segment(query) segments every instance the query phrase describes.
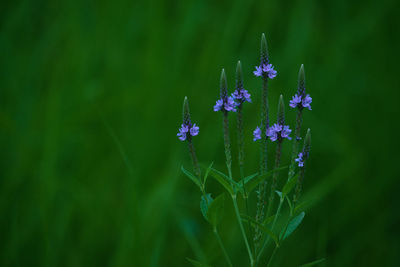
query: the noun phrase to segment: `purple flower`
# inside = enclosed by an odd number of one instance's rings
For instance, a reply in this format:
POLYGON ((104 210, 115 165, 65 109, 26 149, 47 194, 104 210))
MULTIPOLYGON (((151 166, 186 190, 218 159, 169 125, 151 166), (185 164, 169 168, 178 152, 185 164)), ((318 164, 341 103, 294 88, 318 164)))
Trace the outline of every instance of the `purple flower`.
POLYGON ((286 125, 282 125, 275 123, 277 124, 275 124, 267 129, 266 136, 269 137, 271 141, 281 140, 284 138, 291 140, 291 136, 290 138, 289 136, 292 130, 286 125))
POLYGON ((295 159, 296 162, 298 162, 298 166, 301 167, 305 166, 304 165, 304 159, 303 157, 304 155, 301 151, 298 155, 298 158, 295 159))
POLYGON ((267 74, 268 78, 271 79, 275 78, 277 74, 277 72, 274 68, 272 64, 263 64, 259 66, 254 67, 256 68, 256 71, 253 72, 255 76, 259 77, 263 75, 263 74, 267 74))
POLYGON ((235 108, 237 104, 235 102, 233 97, 225 97, 227 98, 217 100, 215 105, 214 107, 214 111, 219 111, 224 109, 227 111, 231 111, 236 112, 236 108, 235 108))
POLYGON ((194 136, 198 135, 199 131, 199 127, 195 124, 191 125, 190 121, 188 124, 182 124, 180 130, 179 128, 179 133, 177 134, 178 138, 182 141, 184 141, 187 139, 187 135, 189 132, 190 136, 194 136))
POLYGON ((257 140, 261 139, 261 130, 257 125, 257 127, 253 132, 253 137, 254 135, 253 141, 257 141, 257 140))
POLYGON ((235 93, 232 93, 232 98, 236 100, 237 100, 237 105, 239 105, 246 101, 249 102, 251 102, 251 96, 248 92, 247 90, 243 89, 238 89, 233 92, 235 93))
POLYGON ((295 94, 290 101, 289 106, 293 108, 299 107, 300 108, 307 108, 310 110, 311 110, 311 106, 310 105, 312 101, 312 99, 308 94, 303 97, 301 95, 295 94))

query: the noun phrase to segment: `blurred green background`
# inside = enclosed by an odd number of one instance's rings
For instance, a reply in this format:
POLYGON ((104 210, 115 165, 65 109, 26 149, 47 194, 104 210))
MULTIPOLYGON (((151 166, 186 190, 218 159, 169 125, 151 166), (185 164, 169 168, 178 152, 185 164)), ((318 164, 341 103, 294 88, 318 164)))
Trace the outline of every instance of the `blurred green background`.
MULTIPOLYGON (((271 115, 275 116, 278 97, 281 92, 287 104, 296 87, 298 67, 305 63, 307 89, 313 98, 313 111, 305 113, 303 129, 312 127, 313 145, 302 198, 310 201, 303 224, 277 254, 275 264, 281 266, 294 266, 323 257, 327 259, 323 266, 399 266, 400 232, 398 163, 399 159, 399 36, 398 1, 321 1, 313 0, 291 1, 211 1, 168 1, 162 0, 120 1, 1 1, 0 13, 0 266, 189 266, 186 257, 207 261, 215 266, 224 266, 223 258, 215 239, 199 211, 200 192, 180 171, 181 164, 191 169, 187 148, 175 137, 181 122, 182 97, 188 96, 194 121, 200 126, 200 135, 194 139, 200 161, 205 164, 214 161, 217 168, 224 170, 221 117, 211 111, 219 92, 218 86, 221 67, 226 69, 231 91, 237 59, 242 61, 246 87, 253 96, 254 103, 245 107, 247 175, 257 171, 259 148, 252 141, 252 131, 259 122, 260 80, 252 75, 253 67, 258 64, 260 34, 266 32, 271 60, 279 74, 270 84, 271 115)), ((236 266, 247 266, 247 255, 229 201, 221 234, 236 266)), ((210 179, 210 190, 214 196, 223 190, 210 179)), ((295 112, 288 110, 286 119, 293 125, 295 112)), ((283 164, 288 162, 289 144, 285 144, 283 164)))

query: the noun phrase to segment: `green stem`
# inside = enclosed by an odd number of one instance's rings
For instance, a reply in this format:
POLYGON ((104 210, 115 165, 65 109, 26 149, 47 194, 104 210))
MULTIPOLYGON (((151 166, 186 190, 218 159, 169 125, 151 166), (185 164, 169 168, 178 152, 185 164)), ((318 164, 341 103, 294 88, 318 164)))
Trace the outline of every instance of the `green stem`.
POLYGON ((272 262, 273 259, 278 249, 278 247, 276 246, 273 251, 269 260, 267 264, 267 267, 269 267, 272 262))
MULTIPOLYGON (((277 184, 277 180, 279 173, 277 170, 276 172, 274 172, 271 185, 271 189, 270 194, 268 206, 266 216, 268 218, 272 209, 275 196, 275 192, 277 184)), ((279 141, 278 139, 277 149, 276 147, 275 165, 275 169, 278 169, 280 165, 281 153, 282 145, 282 141, 279 141)))
POLYGON ((236 199, 236 195, 232 195, 232 199, 236 216, 242 233, 243 238, 245 242, 246 247, 249 255, 250 261, 252 267, 254 266, 254 260, 252 252, 248 242, 247 238, 243 225, 242 221, 240 217, 240 213, 238 207, 236 199))
POLYGON ((302 109, 298 109, 297 111, 296 122, 295 134, 293 142, 291 159, 290 168, 289 166, 288 180, 292 177, 294 176, 296 164, 295 160, 298 155, 298 149, 300 142, 301 138, 300 137, 301 128, 302 120, 302 109))
POLYGON ((228 265, 232 267, 233 266, 228 254, 223 243, 219 234, 216 227, 214 227, 213 231, 216 236, 217 239, 222 251, 223 251, 223 253, 228 264, 228 265))
MULTIPOLYGON (((281 199, 276 213, 270 230, 273 231, 274 228, 278 217, 279 217, 280 212, 282 205, 284 201, 284 199, 281 199)), ((257 256, 257 262, 259 261, 261 257, 263 252, 267 245, 270 239, 270 236, 268 235, 264 242, 262 247, 258 255, 257 256)))

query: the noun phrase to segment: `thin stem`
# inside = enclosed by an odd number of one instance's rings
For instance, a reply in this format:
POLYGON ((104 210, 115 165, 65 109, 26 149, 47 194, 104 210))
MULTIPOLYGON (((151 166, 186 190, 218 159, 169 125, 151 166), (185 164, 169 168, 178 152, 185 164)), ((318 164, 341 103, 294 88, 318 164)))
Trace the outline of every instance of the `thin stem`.
MULTIPOLYGON (((266 131, 269 126, 269 118, 268 95, 268 78, 263 76, 262 104, 261 109, 261 128, 262 136, 260 144, 261 157, 260 158, 260 175, 263 175, 267 170, 267 154, 268 150, 267 141, 266 131)), ((257 209, 256 216, 256 222, 262 222, 264 218, 265 193, 266 187, 266 180, 265 182, 260 183, 257 191, 258 195, 257 209)), ((255 247, 257 247, 261 235, 261 231, 257 226, 256 228, 254 237, 255 247)))
POLYGON ((240 215, 236 199, 236 195, 232 195, 232 199, 236 216, 242 233, 243 238, 245 242, 246 247, 249 255, 250 261, 252 267, 254 266, 254 260, 252 252, 248 242, 247 238, 240 215))
POLYGON ((301 138, 300 136, 301 132, 302 116, 302 109, 297 109, 296 124, 295 132, 295 136, 293 142, 291 159, 290 168, 289 166, 288 180, 292 177, 294 176, 296 163, 295 160, 298 154, 298 150, 301 138))
POLYGON ((191 157, 195 173, 199 178, 201 182, 201 171, 199 166, 198 161, 193 144, 191 139, 188 139, 188 144, 189 150, 191 157))
MULTIPOLYGON (((269 216, 272 209, 275 196, 275 192, 277 184, 277 180, 279 173, 277 170, 276 172, 274 172, 271 185, 271 188, 269 200, 268 207, 266 215, 267 218, 269 216)), ((282 144, 282 140, 278 140, 277 149, 276 147, 275 165, 275 169, 278 169, 280 165, 281 154, 282 144)))
POLYGON ((272 262, 273 259, 278 249, 278 247, 276 246, 273 251, 269 260, 267 264, 267 267, 269 267, 272 262))
MULTIPOLYGON (((274 228, 278 217, 279 217, 280 212, 282 205, 284 201, 284 199, 281 199, 277 209, 277 211, 274 218, 273 222, 271 226, 271 230, 272 232, 274 228)), ((263 252, 267 245, 270 239, 270 236, 268 235, 264 242, 262 247, 258 255, 257 256, 257 262, 259 261, 261 257, 263 252)))
POLYGON ((228 265, 232 267, 233 266, 228 254, 223 243, 219 234, 216 227, 214 227, 213 231, 216 236, 217 239, 222 251, 223 251, 223 253, 228 264, 228 265))

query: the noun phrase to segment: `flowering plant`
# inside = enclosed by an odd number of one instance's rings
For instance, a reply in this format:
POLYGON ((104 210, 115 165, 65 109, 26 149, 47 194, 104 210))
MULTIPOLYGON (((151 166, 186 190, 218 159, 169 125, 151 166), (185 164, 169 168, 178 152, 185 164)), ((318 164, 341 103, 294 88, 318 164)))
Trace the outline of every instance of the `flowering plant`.
MULTIPOLYGON (((249 258, 250 267, 261 265, 270 242, 274 241, 274 248, 269 257, 267 263, 269 267, 281 243, 289 237, 302 221, 305 214, 299 201, 302 185, 304 179, 306 163, 310 153, 311 139, 310 128, 306 132, 304 140, 300 153, 299 150, 302 133, 302 120, 304 108, 311 110, 311 97, 306 93, 304 68, 302 64, 299 73, 297 91, 290 102, 289 106, 297 111, 296 124, 294 130, 294 139, 290 136, 292 132, 289 125, 285 124, 285 107, 282 94, 279 99, 276 123, 270 126, 270 121, 268 103, 268 81, 277 77, 277 72, 270 62, 266 40, 263 33, 261 40, 261 51, 260 64, 253 73, 262 79, 261 123, 253 132, 253 141, 260 141, 260 171, 245 177, 244 164, 244 146, 243 107, 246 102, 251 103, 251 95, 244 87, 242 75, 241 61, 237 63, 235 91, 229 96, 226 75, 223 68, 220 81, 220 96, 213 109, 222 114, 223 132, 227 174, 214 168, 212 163, 204 171, 200 168, 194 147, 192 137, 199 135, 199 127, 194 123, 192 124, 187 97, 185 97, 183 107, 183 121, 177 137, 182 141, 187 142, 193 165, 194 174, 182 167, 182 172, 196 184, 202 194, 200 202, 201 212, 212 228, 226 261, 229 266, 233 265, 218 231, 221 215, 224 208, 225 193, 214 198, 207 192, 206 185, 208 176, 212 177, 225 188, 231 199, 239 227, 249 258), (228 118, 232 112, 236 113, 237 123, 239 177, 232 174, 232 160, 228 118), (282 143, 292 141, 292 152, 289 167, 281 167, 281 161, 282 143), (276 147, 274 168, 268 169, 267 153, 274 142, 276 147), (289 212, 280 229, 276 229, 278 219, 281 215, 284 203, 288 204, 289 212), (252 191, 256 192, 257 204, 255 208, 255 214, 250 214, 249 201, 252 191), (289 169, 286 181, 277 180, 284 169, 289 169), (240 195, 244 201, 244 207, 239 207, 237 200, 240 195), (268 202, 266 191, 269 186, 268 202), (275 203, 276 195, 279 201, 275 203)), ((208 265, 189 259, 196 266, 206 266, 208 265)))

